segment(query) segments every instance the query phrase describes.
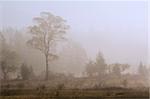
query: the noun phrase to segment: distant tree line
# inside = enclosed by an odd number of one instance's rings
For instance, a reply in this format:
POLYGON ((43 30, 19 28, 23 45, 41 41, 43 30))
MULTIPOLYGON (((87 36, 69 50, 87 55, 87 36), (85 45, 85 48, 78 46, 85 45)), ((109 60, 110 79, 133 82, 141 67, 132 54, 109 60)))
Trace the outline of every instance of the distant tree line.
MULTIPOLYGON (((128 77, 129 79, 131 75, 131 78, 135 78, 134 75, 135 74, 129 73, 129 68, 132 67, 128 64, 124 64, 118 63, 108 64, 106 63, 102 53, 100 52, 99 52, 96 57, 95 61, 93 61, 91 60, 87 63, 85 72, 87 77, 92 78, 96 78, 99 82, 99 86, 102 87, 102 84, 110 81, 117 80, 118 82, 120 82, 118 81, 122 79, 122 84, 125 88, 127 86, 128 82, 128 77)), ((137 70, 136 75, 137 77, 138 75, 139 80, 143 81, 144 82, 148 82, 148 76, 149 68, 141 62, 140 63, 137 70)))
POLYGON ((123 72, 129 68, 131 66, 128 64, 119 64, 121 63, 108 64, 106 63, 104 58, 101 52, 99 52, 94 63, 94 61, 89 61, 89 62, 86 67, 86 74, 89 76, 97 76, 102 77, 106 75, 107 74, 109 74, 117 76, 121 76, 122 72, 123 72))

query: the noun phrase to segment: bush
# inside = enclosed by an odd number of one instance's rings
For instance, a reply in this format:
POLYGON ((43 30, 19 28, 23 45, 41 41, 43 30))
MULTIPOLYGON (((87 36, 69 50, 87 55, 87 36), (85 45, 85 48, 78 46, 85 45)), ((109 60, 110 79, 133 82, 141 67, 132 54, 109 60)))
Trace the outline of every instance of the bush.
POLYGON ((20 89, 25 87, 25 84, 23 83, 19 83, 15 86, 18 86, 16 87, 20 89))

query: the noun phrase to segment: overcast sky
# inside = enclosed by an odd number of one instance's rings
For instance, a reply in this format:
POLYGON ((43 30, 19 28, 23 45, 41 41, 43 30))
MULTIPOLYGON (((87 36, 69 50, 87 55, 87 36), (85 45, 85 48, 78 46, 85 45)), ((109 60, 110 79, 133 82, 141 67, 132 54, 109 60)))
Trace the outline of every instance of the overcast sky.
POLYGON ((148 51, 148 35, 147 31, 148 13, 147 2, 137 1, 128 1, 124 2, 114 1, 85 1, 72 2, 66 1, 60 2, 62 1, 32 2, 12 2, 9 1, 5 2, 1 2, 0 11, 0 22, 0 26, 8 27, 9 26, 17 28, 23 28, 28 26, 33 23, 32 18, 36 16, 39 16, 40 12, 45 11, 51 12, 52 14, 60 16, 67 20, 67 24, 71 27, 68 34, 71 38, 79 43, 84 47, 87 52, 88 56, 93 59, 99 50, 103 53, 106 60, 109 63, 117 62, 126 63, 133 65, 139 64, 140 60, 146 63, 147 59, 148 51))

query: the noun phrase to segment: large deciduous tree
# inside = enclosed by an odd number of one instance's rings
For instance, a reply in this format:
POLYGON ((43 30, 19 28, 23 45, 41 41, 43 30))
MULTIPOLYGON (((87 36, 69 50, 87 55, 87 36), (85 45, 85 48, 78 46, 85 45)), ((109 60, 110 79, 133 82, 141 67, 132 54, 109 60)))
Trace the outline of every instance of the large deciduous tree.
POLYGON ((49 64, 49 60, 52 60, 56 58, 58 56, 54 55, 54 54, 52 50, 55 46, 57 41, 64 39, 64 35, 66 32, 69 26, 65 24, 67 23, 66 22, 65 20, 58 16, 56 16, 48 12, 42 12, 39 17, 36 17, 33 19, 36 23, 32 26, 29 27, 30 34, 32 35, 32 39, 30 39, 27 43, 31 45, 33 47, 39 50, 44 54, 46 63, 46 71, 45 80, 48 80, 48 74, 49 70, 48 68, 49 64))

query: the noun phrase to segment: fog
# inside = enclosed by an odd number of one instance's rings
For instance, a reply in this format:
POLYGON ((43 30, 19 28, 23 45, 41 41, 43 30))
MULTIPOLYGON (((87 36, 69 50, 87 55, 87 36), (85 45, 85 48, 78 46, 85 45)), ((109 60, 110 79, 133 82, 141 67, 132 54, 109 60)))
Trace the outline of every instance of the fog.
POLYGON ((88 2, 80 1, 63 1, 65 2, 57 1, 43 1, 45 2, 37 1, 38 2, 30 1, 12 1, 1 1, 0 4, 0 28, 5 30, 6 28, 6 33, 3 33, 7 40, 14 45, 13 48, 15 50, 19 53, 22 58, 22 62, 26 62, 34 68, 37 73, 40 73, 44 71, 43 65, 45 65, 45 61, 44 57, 40 51, 27 46, 26 43, 31 37, 28 32, 28 27, 34 24, 33 18, 39 16, 41 12, 49 12, 53 14, 61 17, 67 21, 67 23, 70 27, 67 32, 66 36, 68 40, 58 43, 57 47, 54 53, 58 53, 59 59, 55 60, 50 63, 50 70, 57 72, 68 73, 72 73, 76 75, 82 75, 85 70, 86 65, 90 60, 95 61, 98 52, 102 53, 107 64, 119 63, 131 65, 128 71, 134 73, 137 71, 139 63, 141 62, 147 66, 148 60, 148 38, 147 23, 148 19, 147 8, 147 2, 139 1, 121 1, 123 2, 115 1, 93 1, 95 2, 87 1, 88 2))
POLYGON ((148 2, 144 1, 69 1, 4 1, 0 1, 0 98, 4 98, 8 96, 12 97, 13 99, 25 97, 35 98, 35 97, 44 99, 51 98, 55 99, 60 98, 64 99, 68 97, 68 99, 79 98, 105 98, 107 97, 112 98, 134 98, 136 97, 145 98, 149 97, 149 75, 150 69, 149 52, 150 42, 148 33, 149 31, 148 22, 148 17, 150 13, 148 13, 148 2))

